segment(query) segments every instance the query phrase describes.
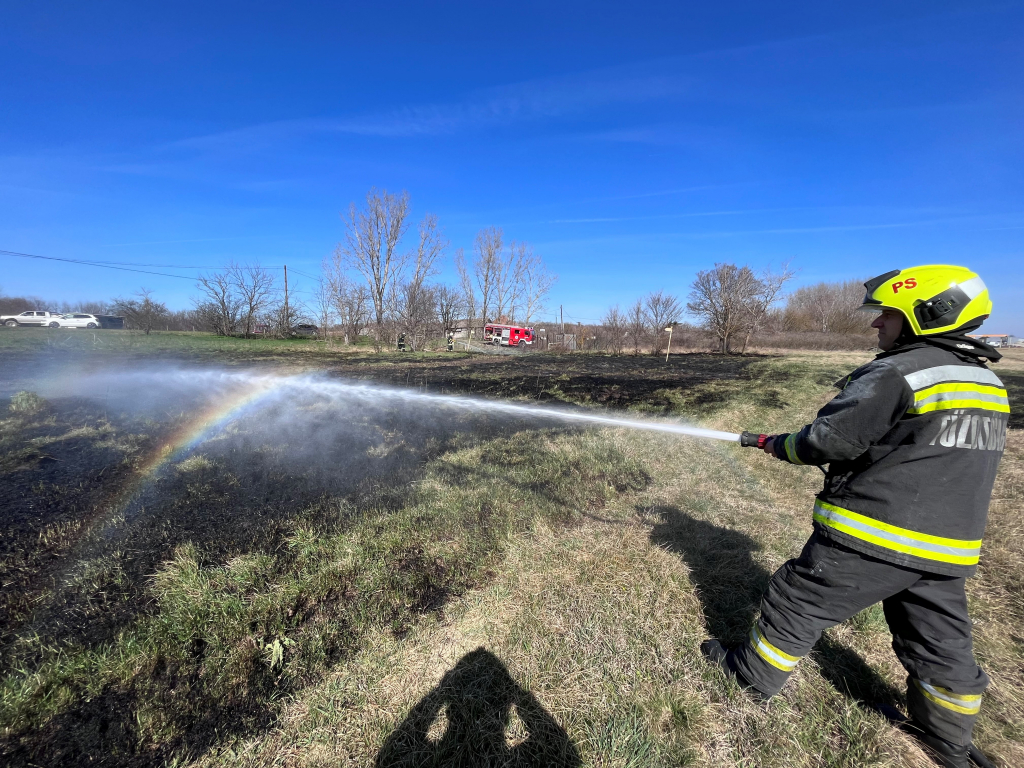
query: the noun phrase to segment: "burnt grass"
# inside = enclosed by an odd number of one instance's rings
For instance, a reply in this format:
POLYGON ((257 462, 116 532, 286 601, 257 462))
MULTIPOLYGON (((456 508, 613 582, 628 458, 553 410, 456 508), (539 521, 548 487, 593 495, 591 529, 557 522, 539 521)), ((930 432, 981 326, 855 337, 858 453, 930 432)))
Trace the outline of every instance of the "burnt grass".
POLYGON ((1017 404, 1024 403, 1024 374, 1001 371, 996 367, 997 374, 1006 387, 1011 406, 1011 411, 1009 417, 1009 427, 1017 429, 1024 428, 1024 407, 1017 404))
POLYGON ((590 354, 564 355, 525 353, 498 357, 454 354, 451 360, 440 354, 439 360, 389 355, 386 361, 368 370, 363 359, 330 365, 328 369, 346 377, 370 379, 398 386, 419 387, 428 391, 505 398, 527 398, 541 402, 566 402, 603 405, 614 408, 641 406, 651 409, 671 409, 673 402, 667 392, 694 393, 692 401, 699 404, 725 403, 728 398, 720 393, 694 391, 711 382, 730 381, 750 382, 759 375, 750 366, 766 358, 762 356, 726 356, 706 354, 674 354, 666 364, 664 357, 590 354))
MULTIPOLYGON (((451 429, 418 434, 397 415, 393 428, 410 432, 386 458, 351 462, 342 469, 298 471, 259 451, 233 448, 190 472, 166 471, 132 502, 111 534, 110 509, 134 481, 138 469, 176 422, 115 416, 87 402, 72 399, 48 404, 41 413, 8 419, 0 443, 0 503, 5 531, 0 544, 0 672, 39 669, 58 655, 98 651, 161 611, 151 587, 153 575, 184 546, 193 546, 200 567, 218 567, 239 557, 258 555, 269 558, 262 584, 288 579, 309 567, 288 541, 300 528, 326 536, 363 525, 361 510, 401 512, 414 502, 413 484, 426 463, 474 444, 485 447, 480 469, 446 466, 438 477, 451 484, 491 484, 486 466, 521 461, 538 447, 539 431, 526 425, 451 424, 451 429)), ((442 613, 446 602, 490 577, 489 559, 500 550, 507 530, 528 524, 482 502, 453 522, 471 544, 457 556, 438 555, 437 542, 452 533, 428 518, 409 520, 411 533, 396 541, 381 527, 379 560, 388 564, 376 582, 368 585, 356 571, 331 570, 280 604, 248 612, 238 628, 221 627, 155 643, 146 664, 130 676, 94 687, 71 671, 56 679, 73 701, 52 713, 41 703, 0 732, 0 757, 5 764, 155 765, 179 756, 198 756, 215 744, 271 727, 277 702, 357 651, 369 624, 388 626, 399 638, 423 615, 442 613), (267 664, 266 649, 277 638, 286 638, 298 648, 286 671, 267 664), (142 702, 159 722, 143 731, 136 717, 142 702), (210 674, 214 658, 228 658, 229 675, 210 674)), ((676 355, 669 362, 653 357, 530 354, 502 356, 393 355, 328 357, 313 366, 339 376, 437 392, 478 396, 698 414, 726 407, 734 393, 749 389, 762 373, 756 356, 676 355)), ((643 488, 651 479, 612 455, 595 468, 583 461, 524 482, 523 489, 554 509, 599 508, 608 495, 643 488)), ((771 381, 754 387, 764 406, 783 407, 776 370, 771 381)), ((351 452, 367 457, 372 441, 367 438, 351 452)), ((249 355, 222 363, 247 366, 257 363, 249 355)))

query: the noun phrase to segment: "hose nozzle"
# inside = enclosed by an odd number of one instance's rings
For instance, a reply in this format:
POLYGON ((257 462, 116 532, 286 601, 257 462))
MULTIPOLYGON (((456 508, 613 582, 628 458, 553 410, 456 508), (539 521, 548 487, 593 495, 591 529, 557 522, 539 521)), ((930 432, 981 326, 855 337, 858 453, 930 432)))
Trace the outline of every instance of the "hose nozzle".
POLYGON ((740 445, 744 447, 754 447, 759 449, 763 449, 768 440, 769 436, 765 434, 759 434, 745 431, 740 434, 740 445))

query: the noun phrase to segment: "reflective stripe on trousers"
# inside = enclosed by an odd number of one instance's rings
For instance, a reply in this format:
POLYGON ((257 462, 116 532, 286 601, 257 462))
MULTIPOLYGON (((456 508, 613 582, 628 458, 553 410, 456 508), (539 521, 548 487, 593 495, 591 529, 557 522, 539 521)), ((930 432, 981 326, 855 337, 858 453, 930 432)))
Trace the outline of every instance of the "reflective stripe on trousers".
POLYGON ((931 685, 913 677, 913 683, 921 692, 928 701, 941 707, 965 715, 975 715, 980 711, 982 695, 978 694, 957 694, 946 688, 931 685))
POLYGON ((755 624, 752 628, 750 635, 750 641, 753 648, 762 659, 773 666, 785 672, 792 672, 801 658, 786 653, 780 649, 768 642, 755 624))

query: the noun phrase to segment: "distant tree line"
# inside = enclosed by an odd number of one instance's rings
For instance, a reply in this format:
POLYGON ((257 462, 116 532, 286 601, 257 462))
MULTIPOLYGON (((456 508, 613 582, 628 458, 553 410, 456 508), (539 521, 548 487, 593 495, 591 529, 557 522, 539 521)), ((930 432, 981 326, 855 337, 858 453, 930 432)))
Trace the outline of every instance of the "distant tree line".
MULTIPOLYGON (((419 349, 462 329, 481 339, 485 323, 532 324, 539 319, 556 279, 529 243, 507 239, 502 228, 490 225, 476 233, 469 256, 461 246, 453 252, 455 283, 435 282, 452 246, 434 214, 426 213, 412 232, 409 194, 370 189, 361 207, 353 203, 343 216, 344 237, 324 263, 313 289, 289 293, 277 271, 256 263, 236 264, 198 276, 192 309, 172 312, 147 289, 107 302, 47 302, 35 297, 0 297, 0 313, 13 314, 32 309, 124 316, 127 327, 149 333, 153 330, 203 330, 226 336, 289 336, 298 323, 314 323, 332 343, 353 344, 362 337, 378 350, 392 346, 401 334, 408 348, 419 349)), ((786 297, 783 292, 795 275, 789 264, 757 271, 746 265, 719 263, 696 274, 685 301, 663 290, 653 291, 625 308, 611 306, 597 324, 576 323, 570 330, 575 348, 619 354, 662 353, 672 331, 675 346, 709 348, 723 353, 744 352, 754 343, 763 346, 827 348, 870 346, 870 316, 858 311, 864 291, 861 281, 823 282, 798 288, 786 297)))
POLYGON ((778 270, 766 269, 756 272, 748 266, 720 262, 711 269, 698 271, 684 305, 677 297, 661 291, 650 293, 623 311, 618 304, 607 311, 599 324, 579 328, 581 347, 614 353, 662 353, 669 337, 668 328, 673 328, 674 343, 684 347, 710 347, 722 353, 745 352, 753 341, 781 346, 806 346, 814 348, 870 346, 870 316, 858 310, 865 290, 861 281, 824 282, 802 287, 783 297, 784 288, 795 276, 787 263, 778 270), (696 322, 681 322, 684 313, 696 322))

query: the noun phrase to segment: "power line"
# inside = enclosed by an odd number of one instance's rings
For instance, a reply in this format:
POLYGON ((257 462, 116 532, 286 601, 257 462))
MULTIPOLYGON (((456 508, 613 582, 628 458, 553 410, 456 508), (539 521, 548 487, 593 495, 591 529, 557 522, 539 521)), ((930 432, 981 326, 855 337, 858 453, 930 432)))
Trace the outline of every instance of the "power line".
POLYGON ((0 250, 0 255, 10 256, 33 259, 70 263, 103 268, 161 276, 188 280, 195 283, 195 278, 189 276, 155 272, 110 264, 80 260, 45 256, 15 252, 4 250, 0 250))
MULTIPOLYGON (((195 278, 188 276, 163 273, 137 269, 139 267, 185 269, 199 269, 222 270, 225 266, 203 266, 141 263, 75 259, 54 257, 10 251, 0 249, 0 255, 34 259, 55 261, 126 271, 190 280, 194 282, 195 278)), ((283 270, 283 266, 268 266, 259 265, 261 269, 283 270)), ((298 273, 311 279, 318 279, 300 272, 298 273)))
POLYGON ((565 312, 565 317, 566 317, 575 322, 599 323, 602 321, 598 320, 592 319, 575 316, 572 316, 565 312))
MULTIPOLYGON (((85 263, 96 265, 113 265, 137 267, 171 268, 178 269, 213 269, 213 270, 226 269, 221 265, 216 266, 206 265, 198 265, 152 264, 146 264, 106 261, 90 261, 85 263)), ((256 265, 263 269, 281 270, 284 266, 272 266, 256 265)))

